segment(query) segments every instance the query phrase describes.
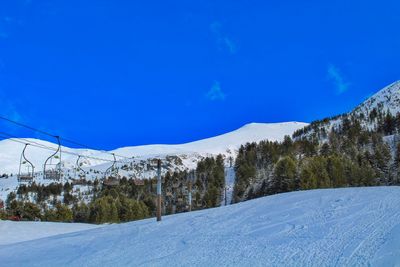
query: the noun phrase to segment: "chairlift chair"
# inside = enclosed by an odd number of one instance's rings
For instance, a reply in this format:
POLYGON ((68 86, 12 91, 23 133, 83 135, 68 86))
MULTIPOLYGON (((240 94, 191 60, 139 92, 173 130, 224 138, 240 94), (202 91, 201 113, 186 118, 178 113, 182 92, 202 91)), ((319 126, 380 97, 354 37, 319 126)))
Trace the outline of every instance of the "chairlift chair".
MULTIPOLYGON (((78 174, 79 179, 84 179, 86 178, 86 174, 85 170, 82 169, 81 164, 80 162, 79 164, 79 161, 81 157, 81 155, 79 155, 76 162, 76 171, 78 174)), ((75 174, 76 176, 76 173, 75 174)))
POLYGON ((115 168, 116 159, 114 154, 112 154, 114 158, 113 164, 104 172, 104 176, 103 185, 108 186, 118 186, 120 182, 120 180, 118 176, 118 170, 119 169, 115 168))
POLYGON ((73 185, 80 185, 85 184, 86 180, 85 181, 86 177, 85 171, 81 168, 81 164, 79 162, 81 155, 78 155, 78 158, 77 158, 75 171, 74 178, 72 182, 73 185))
POLYGON ((19 171, 17 178, 20 183, 25 182, 29 182, 33 181, 34 177, 34 165, 27 159, 25 155, 25 151, 26 149, 29 144, 25 144, 25 146, 23 150, 20 158, 19 171), (28 164, 26 173, 21 172, 22 166, 26 164, 28 164))
POLYGON ((58 147, 56 151, 51 155, 47 158, 44 164, 44 172, 43 170, 44 179, 55 180, 60 180, 61 178, 61 147, 60 140, 59 136, 56 136, 58 143, 58 147), (58 158, 59 162, 57 164, 53 164, 52 161, 53 158, 58 158), (59 156, 57 155, 59 152, 59 156))

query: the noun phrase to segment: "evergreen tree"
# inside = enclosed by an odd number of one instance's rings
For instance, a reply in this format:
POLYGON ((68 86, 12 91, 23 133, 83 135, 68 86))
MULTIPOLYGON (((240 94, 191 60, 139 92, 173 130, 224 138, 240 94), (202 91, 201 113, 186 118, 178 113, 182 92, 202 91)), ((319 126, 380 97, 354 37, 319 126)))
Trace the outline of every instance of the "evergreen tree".
POLYGON ((287 156, 278 161, 275 168, 274 175, 272 183, 272 188, 275 192, 279 193, 280 192, 286 192, 290 191, 295 190, 298 188, 296 180, 296 164, 294 160, 290 157, 287 156))
POLYGON ((347 161, 343 158, 339 157, 335 155, 333 155, 328 158, 327 165, 327 170, 329 177, 329 178, 332 183, 331 185, 334 187, 341 187, 346 186, 346 178, 345 167, 344 162, 347 161))
POLYGON ((235 162, 235 169, 236 177, 234 186, 233 199, 234 203, 238 202, 242 200, 245 192, 251 181, 256 175, 256 144, 248 144, 240 147, 238 155, 235 162))
POLYGON ((119 222, 118 210, 117 207, 116 203, 118 200, 110 196, 105 196, 95 200, 90 206, 89 219, 89 221, 95 223, 99 224, 104 223, 115 223, 119 222))
POLYGON ((300 176, 300 188, 304 190, 314 189, 317 188, 318 184, 318 180, 316 176, 308 164, 302 168, 300 176))
POLYGON ((83 202, 82 202, 78 204, 74 204, 73 209, 72 207, 73 217, 74 222, 78 222, 82 223, 90 221, 89 220, 89 207, 83 202))
POLYGON ((45 213, 44 217, 46 221, 61 222, 72 222, 73 220, 73 214, 71 209, 67 206, 60 203, 57 203, 55 207, 55 209, 46 210, 45 213))

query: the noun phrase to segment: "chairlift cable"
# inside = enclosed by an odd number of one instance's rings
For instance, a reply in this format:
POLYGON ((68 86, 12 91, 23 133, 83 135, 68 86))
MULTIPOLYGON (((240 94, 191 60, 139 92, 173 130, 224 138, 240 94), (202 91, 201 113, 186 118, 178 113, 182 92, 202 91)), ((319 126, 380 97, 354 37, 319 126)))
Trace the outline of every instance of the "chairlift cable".
MULTIPOLYGON (((10 119, 0 115, 0 119, 4 120, 10 123, 12 123, 21 127, 23 127, 42 134, 55 138, 57 138, 57 135, 52 134, 50 133, 36 128, 10 119)), ((131 159, 131 158, 113 153, 105 150, 96 148, 89 146, 83 144, 66 138, 59 136, 58 135, 59 139, 64 141, 66 141, 65 142, 73 144, 86 148, 99 151, 105 153, 109 154, 113 154, 118 157, 127 159, 131 159)))
MULTIPOLYGON (((28 144, 34 147, 41 148, 39 149, 44 149, 52 151, 56 151, 58 149, 51 147, 47 146, 42 144, 22 138, 19 138, 3 132, 0 132, 0 137, 4 138, 11 141, 22 144, 28 144), (14 139, 17 138, 19 139, 14 139)), ((107 159, 91 156, 83 155, 76 153, 67 151, 63 151, 64 154, 67 154, 76 156, 80 156, 86 158, 102 161, 107 162, 113 162, 113 160, 107 159)))

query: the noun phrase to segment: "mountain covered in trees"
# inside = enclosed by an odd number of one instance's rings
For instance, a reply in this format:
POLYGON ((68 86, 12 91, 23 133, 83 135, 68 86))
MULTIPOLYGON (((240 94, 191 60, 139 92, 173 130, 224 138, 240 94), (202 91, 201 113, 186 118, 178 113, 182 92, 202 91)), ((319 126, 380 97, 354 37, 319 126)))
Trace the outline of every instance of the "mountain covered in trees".
POLYGON ((286 136, 283 142, 277 142, 265 140, 258 143, 251 143, 241 146, 235 163, 236 179, 234 189, 233 201, 238 202, 256 197, 290 191, 320 188, 358 186, 389 185, 396 185, 400 183, 400 82, 396 82, 381 90, 350 112, 345 114, 312 122, 310 125, 298 130, 291 136, 286 136))

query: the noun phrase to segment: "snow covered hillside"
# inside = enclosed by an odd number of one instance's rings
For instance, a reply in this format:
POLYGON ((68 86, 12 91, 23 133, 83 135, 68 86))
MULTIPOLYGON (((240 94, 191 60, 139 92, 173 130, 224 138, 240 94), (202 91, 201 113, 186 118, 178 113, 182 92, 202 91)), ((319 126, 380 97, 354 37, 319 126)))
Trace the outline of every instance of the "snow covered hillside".
MULTIPOLYGON (((24 148, 24 143, 30 143, 34 145, 28 146, 26 150, 26 157, 35 165, 35 172, 39 172, 42 171, 44 161, 56 151, 57 145, 53 143, 37 139, 27 138, 15 139, 21 143, 14 142, 13 139, 0 140, 0 173, 13 174, 18 173, 19 164, 22 151, 24 148), (38 145, 48 147, 54 149, 54 151, 37 147, 38 145)), ((62 151, 80 154, 86 156, 94 156, 103 159, 112 160, 112 155, 94 150, 84 149, 73 149, 62 146, 62 151)), ((73 168, 77 159, 77 156, 64 153, 63 152, 62 157, 65 167, 73 168)), ((85 166, 93 166, 103 164, 105 161, 83 158, 81 161, 85 166)))
MULTIPOLYGON (((105 226, 100 228, 53 236, 35 240, 4 245, 0 245, 0 263, 5 266, 176 266, 370 266, 391 266, 400 264, 400 187, 372 187, 361 188, 329 189, 287 193, 257 199, 229 206, 163 217, 163 222, 158 223, 152 219, 123 224, 105 226)), ((0 236, 0 241, 10 238, 6 232, 0 236)), ((27 225, 33 235, 36 227, 27 225)))
POLYGON ((352 114, 364 114, 365 117, 369 117, 369 115, 374 108, 380 110, 385 111, 389 111, 392 115, 396 115, 400 110, 400 81, 397 81, 387 86, 369 98, 361 104, 355 108, 352 112, 352 114))
MULTIPOLYGON (((294 131, 307 125, 306 123, 296 122, 287 122, 285 123, 254 123, 248 124, 232 132, 218 136, 194 142, 178 145, 149 145, 120 148, 109 152, 112 152, 126 157, 147 158, 171 155, 191 155, 195 154, 206 155, 210 154, 215 155, 220 153, 225 154, 231 154, 243 144, 250 142, 258 142, 262 140, 281 141, 285 135, 291 135, 294 131)), ((35 143, 56 149, 57 145, 46 141, 29 138, 24 139, 17 139, 23 143, 16 143, 8 139, 0 141, 0 173, 14 173, 18 172, 19 162, 22 151, 26 142, 35 143)), ((37 171, 41 170, 43 163, 47 157, 51 155, 53 151, 46 150, 33 146, 29 146, 26 151, 26 156, 36 167, 37 171)), ((112 155, 100 151, 84 149, 73 149, 63 146, 62 151, 80 154, 86 156, 99 157, 97 158, 112 160, 112 155)), ((73 168, 76 162, 77 157, 73 155, 65 154, 63 160, 65 167, 73 168)), ((89 158, 84 158, 79 162, 86 166, 94 166, 104 164, 104 162, 89 158)))
MULTIPOLYGON (((214 156, 220 153, 229 156, 235 157, 238 147, 248 142, 258 142, 262 140, 281 141, 285 135, 291 135, 295 130, 305 127, 307 123, 295 122, 287 122, 285 123, 254 123, 248 124, 232 132, 211 138, 180 145, 150 145, 119 148, 110 152, 129 158, 119 158, 117 165, 119 177, 136 178, 152 178, 156 176, 156 168, 150 164, 155 157, 160 158, 164 161, 162 172, 164 174, 169 171, 181 171, 196 168, 197 162, 206 156, 214 156)), ((25 143, 32 143, 26 150, 26 157, 35 165, 35 183, 48 184, 55 181, 49 180, 44 180, 42 176, 43 164, 47 157, 51 155, 57 147, 55 144, 41 140, 29 138, 21 138, 19 143, 12 139, 0 140, 0 174, 13 174, 12 176, 0 178, 0 199, 6 199, 9 193, 16 190, 18 183, 16 175, 18 171, 21 154, 25 143), (53 148, 49 150, 37 147, 38 145, 53 148)), ((74 149, 62 146, 62 160, 63 182, 79 178, 76 163, 78 154, 83 156, 79 161, 82 169, 86 171, 86 180, 102 179, 104 170, 110 166, 113 162, 105 162, 99 159, 113 160, 112 155, 103 151, 84 149, 74 149)), ((81 192, 86 192, 89 188, 80 188, 81 192)))
POLYGON ((250 142, 258 142, 262 140, 281 141, 285 135, 291 135, 294 131, 307 125, 307 123, 297 122, 288 122, 284 123, 254 123, 248 124, 232 132, 218 136, 180 145, 152 145, 122 148, 115 150, 115 153, 126 156, 138 156, 161 155, 173 155, 199 153, 200 154, 221 154, 232 153, 240 147, 240 145, 250 142))
POLYGON ((333 129, 338 129, 343 125, 343 121, 346 119, 356 118, 364 129, 376 131, 379 126, 378 118, 384 117, 386 113, 396 116, 400 111, 400 81, 396 81, 380 90, 355 108, 350 112, 340 115, 315 121, 310 124, 303 129, 297 130, 293 137, 296 139, 311 137, 315 137, 321 140, 327 139, 327 134, 333 129))
MULTIPOLYGON (((193 165, 193 158, 197 158, 201 156, 220 154, 218 153, 233 155, 240 145, 249 142, 257 142, 267 139, 273 141, 281 141, 285 135, 291 135, 294 131, 307 125, 306 123, 296 122, 288 122, 286 123, 273 123, 269 124, 259 123, 255 123, 249 124, 232 132, 215 137, 180 145, 150 145, 120 148, 109 152, 112 152, 130 158, 135 157, 134 162, 140 162, 140 160, 157 157, 164 157, 167 155, 175 155, 182 156, 183 164, 188 166, 193 165)), ((29 138, 24 139, 17 139, 23 143, 17 143, 8 139, 0 141, 0 173, 14 174, 18 172, 19 162, 24 143, 28 143, 38 144, 56 149, 57 145, 46 141, 29 138)), ((41 171, 44 162, 54 151, 44 149, 29 145, 26 151, 26 156, 35 166, 37 171, 41 171)), ((112 155, 100 151, 84 149, 73 149, 63 146, 62 151, 94 157, 102 159, 112 160, 112 155)), ((97 166, 97 169, 103 170, 111 164, 103 161, 90 158, 83 158, 79 161, 87 168, 97 166)), ((62 157, 64 169, 72 169, 75 167, 77 156, 64 153, 62 157)))

